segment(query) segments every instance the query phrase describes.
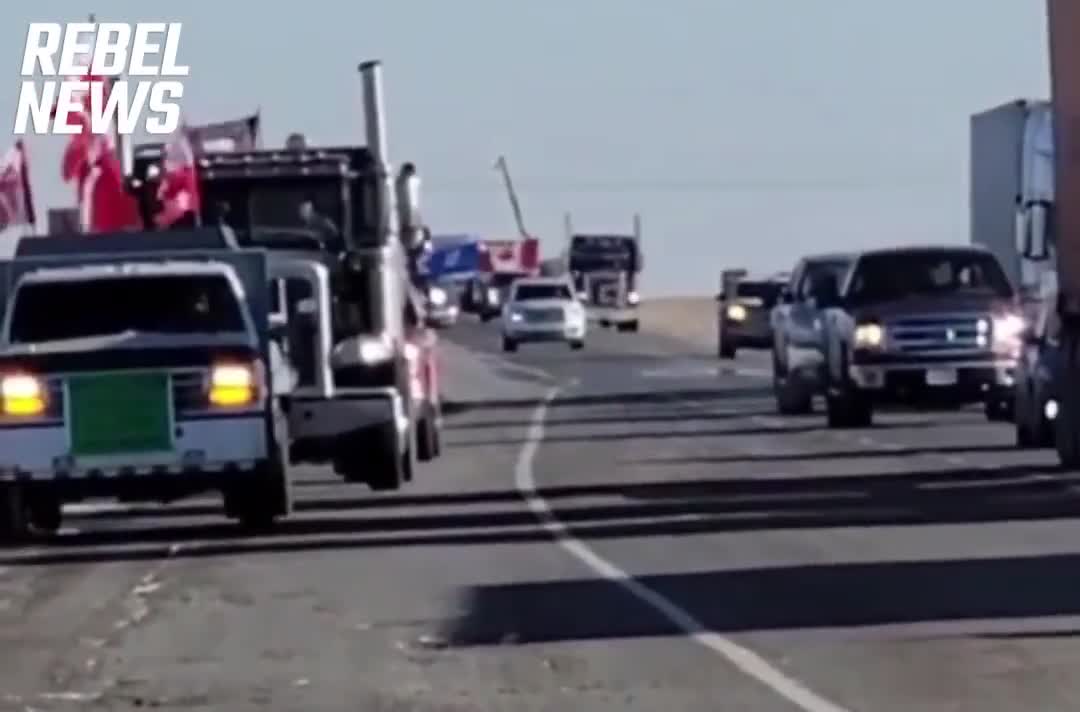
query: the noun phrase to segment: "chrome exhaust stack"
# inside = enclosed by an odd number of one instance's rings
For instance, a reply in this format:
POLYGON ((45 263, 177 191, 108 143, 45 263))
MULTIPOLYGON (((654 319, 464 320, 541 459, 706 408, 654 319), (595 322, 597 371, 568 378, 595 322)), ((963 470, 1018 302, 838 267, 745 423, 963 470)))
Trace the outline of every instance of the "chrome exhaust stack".
POLYGON ((406 248, 412 251, 423 247, 425 240, 425 233, 424 226, 420 211, 421 180, 417 172, 415 164, 406 161, 399 172, 395 182, 395 195, 398 221, 401 238, 406 248))
POLYGON ((364 121, 365 126, 366 146, 373 159, 376 183, 378 187, 377 197, 378 213, 376 220, 377 240, 379 244, 386 245, 393 239, 398 229, 395 202, 394 180, 389 166, 385 124, 381 60, 363 61, 358 68, 362 82, 364 121))

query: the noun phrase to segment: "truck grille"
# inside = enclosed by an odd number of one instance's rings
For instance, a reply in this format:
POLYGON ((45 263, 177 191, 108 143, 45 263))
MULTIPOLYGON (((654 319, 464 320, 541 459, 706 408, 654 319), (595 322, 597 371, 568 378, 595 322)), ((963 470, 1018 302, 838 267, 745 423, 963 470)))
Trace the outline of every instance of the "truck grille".
POLYGON ((554 323, 564 321, 564 313, 562 308, 554 307, 556 308, 544 308, 528 309, 524 311, 524 316, 525 320, 531 323, 554 323))
POLYGON ((951 315, 949 316, 917 317, 897 319, 886 324, 889 349, 905 353, 914 352, 941 352, 983 350, 988 348, 989 334, 979 332, 978 323, 988 319, 981 315, 951 315))

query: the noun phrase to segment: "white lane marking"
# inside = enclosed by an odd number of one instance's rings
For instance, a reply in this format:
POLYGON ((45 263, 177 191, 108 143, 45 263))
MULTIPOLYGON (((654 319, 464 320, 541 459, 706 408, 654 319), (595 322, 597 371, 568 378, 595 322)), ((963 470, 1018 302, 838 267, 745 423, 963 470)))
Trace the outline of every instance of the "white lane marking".
POLYGON ((805 712, 850 712, 844 708, 822 697, 775 667, 758 654, 717 633, 711 631, 690 613, 600 555, 579 539, 558 519, 548 504, 537 491, 533 470, 533 461, 546 432, 544 422, 549 405, 561 391, 560 386, 550 389, 534 410, 525 443, 519 453, 515 467, 515 486, 545 530, 553 536, 558 544, 598 575, 622 587, 633 596, 652 608, 692 640, 723 657, 741 672, 758 681, 805 712))

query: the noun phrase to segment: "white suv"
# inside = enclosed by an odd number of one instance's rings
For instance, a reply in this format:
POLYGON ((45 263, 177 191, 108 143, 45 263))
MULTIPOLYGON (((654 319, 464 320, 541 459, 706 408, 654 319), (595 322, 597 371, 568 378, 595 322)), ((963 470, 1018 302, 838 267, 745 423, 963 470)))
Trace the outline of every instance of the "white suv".
POLYGON ((559 278, 527 278, 516 281, 512 286, 509 297, 502 311, 502 328, 503 350, 509 352, 516 351, 518 344, 523 342, 564 341, 576 350, 584 347, 586 331, 586 315, 584 307, 576 297, 572 285, 568 280, 559 278))

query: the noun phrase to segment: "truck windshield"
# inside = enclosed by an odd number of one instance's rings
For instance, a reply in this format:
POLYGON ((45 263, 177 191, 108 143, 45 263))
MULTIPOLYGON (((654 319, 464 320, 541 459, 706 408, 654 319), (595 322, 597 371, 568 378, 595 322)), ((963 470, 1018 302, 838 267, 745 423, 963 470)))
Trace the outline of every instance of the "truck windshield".
POLYGON ((963 296, 967 295, 1011 298, 1014 292, 998 261, 990 254, 966 250, 949 251, 935 250, 875 254, 863 257, 860 261, 852 282, 849 297, 853 302, 863 304, 894 300, 917 295, 963 296))
POLYGON ((782 285, 774 282, 742 282, 737 285, 736 292, 737 298, 741 300, 755 301, 759 301, 763 306, 771 308, 777 302, 782 285))
POLYGON ((568 300, 572 299, 571 291, 567 285, 554 284, 522 284, 517 286, 514 295, 514 301, 549 300, 568 300))
POLYGON ((278 245, 293 247, 299 239, 317 248, 319 244, 336 251, 344 248, 345 208, 343 186, 339 180, 309 178, 305 180, 275 180, 265 179, 244 181, 231 179, 207 182, 205 200, 213 222, 223 221, 252 242, 270 247, 278 245))
POLYGON ((34 343, 119 334, 129 331, 178 334, 245 332, 245 324, 237 297, 227 279, 219 275, 188 275, 166 276, 155 275, 88 280, 27 283, 18 289, 14 298, 9 338, 12 343, 34 343))

